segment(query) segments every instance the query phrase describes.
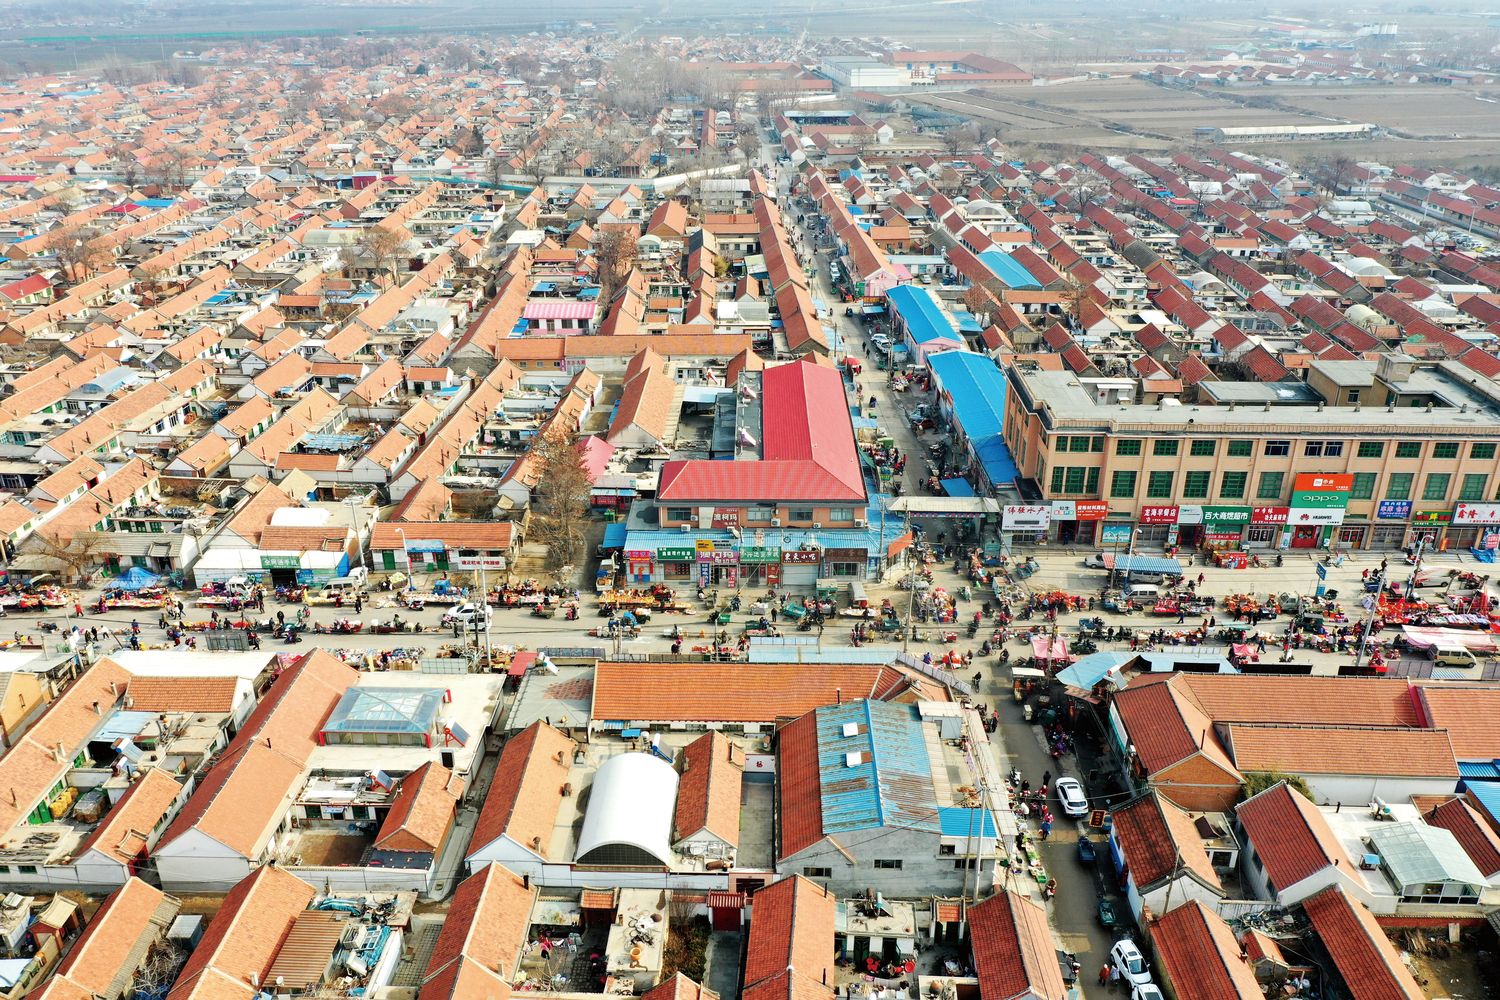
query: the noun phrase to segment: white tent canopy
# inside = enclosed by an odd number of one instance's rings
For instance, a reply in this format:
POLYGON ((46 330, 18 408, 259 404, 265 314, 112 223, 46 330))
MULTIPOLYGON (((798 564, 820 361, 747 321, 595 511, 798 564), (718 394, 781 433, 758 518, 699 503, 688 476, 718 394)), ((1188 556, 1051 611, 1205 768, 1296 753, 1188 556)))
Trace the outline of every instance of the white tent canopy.
POLYGON ((631 752, 610 757, 596 770, 576 853, 577 862, 583 864, 616 864, 634 866, 668 866, 672 856, 670 844, 679 775, 670 763, 649 754, 631 752))

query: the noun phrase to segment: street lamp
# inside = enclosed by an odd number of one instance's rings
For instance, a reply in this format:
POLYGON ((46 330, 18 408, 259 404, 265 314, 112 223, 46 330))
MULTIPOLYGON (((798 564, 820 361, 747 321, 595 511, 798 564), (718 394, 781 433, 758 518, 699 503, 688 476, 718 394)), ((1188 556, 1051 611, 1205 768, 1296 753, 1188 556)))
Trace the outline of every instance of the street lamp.
POLYGON ((1137 541, 1141 533, 1141 528, 1136 527, 1131 530, 1130 543, 1127 556, 1127 563, 1125 577, 1125 587, 1128 593, 1137 541))
POLYGON ((1412 599, 1417 586, 1418 577, 1420 572, 1424 549, 1435 540, 1435 536, 1429 533, 1419 536, 1415 544, 1413 568, 1407 584, 1405 597, 1408 601, 1412 599))
POLYGON ((407 573, 407 589, 413 588, 413 575, 412 562, 405 532, 403 528, 399 526, 395 528, 396 533, 401 536, 403 555, 407 573))

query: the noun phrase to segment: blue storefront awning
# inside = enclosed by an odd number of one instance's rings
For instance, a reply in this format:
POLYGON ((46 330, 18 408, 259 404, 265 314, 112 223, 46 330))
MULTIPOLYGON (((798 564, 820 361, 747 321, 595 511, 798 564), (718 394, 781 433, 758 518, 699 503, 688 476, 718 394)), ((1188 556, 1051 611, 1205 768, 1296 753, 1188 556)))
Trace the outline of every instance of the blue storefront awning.
POLYGON ((605 549, 621 548, 625 547, 628 531, 627 525, 623 522, 614 522, 606 525, 602 544, 605 549))
POLYGON ((951 497, 973 497, 977 495, 967 480, 959 478, 941 480, 941 485, 945 493, 951 497))

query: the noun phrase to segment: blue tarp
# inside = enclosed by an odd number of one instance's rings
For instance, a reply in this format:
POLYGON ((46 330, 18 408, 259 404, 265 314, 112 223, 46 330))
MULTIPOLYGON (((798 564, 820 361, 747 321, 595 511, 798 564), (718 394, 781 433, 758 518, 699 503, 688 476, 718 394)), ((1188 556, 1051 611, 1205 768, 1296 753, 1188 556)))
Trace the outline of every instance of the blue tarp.
POLYGON ((135 591, 148 588, 155 585, 160 581, 160 577, 138 566, 133 566, 122 574, 113 582, 113 586, 126 591, 135 591))
POLYGON ((961 478, 943 479, 940 484, 947 495, 951 497, 974 497, 975 493, 968 481, 961 478))
POLYGON ((940 307, 930 291, 919 286, 897 285, 887 291, 887 300, 891 309, 900 317, 913 343, 922 344, 944 339, 958 343, 962 343, 952 322, 940 307))
POLYGON ((989 356, 967 351, 947 351, 929 357, 928 362, 939 387, 952 401, 954 419, 968 439, 992 486, 1008 485, 1016 480, 1018 473, 1014 460, 1002 437, 1003 419, 1007 385, 1004 375, 989 356))
POLYGON ((995 274, 998 279, 1010 289, 1019 290, 1040 290, 1043 286, 1032 275, 1009 254, 998 250, 986 250, 978 255, 979 259, 995 274))

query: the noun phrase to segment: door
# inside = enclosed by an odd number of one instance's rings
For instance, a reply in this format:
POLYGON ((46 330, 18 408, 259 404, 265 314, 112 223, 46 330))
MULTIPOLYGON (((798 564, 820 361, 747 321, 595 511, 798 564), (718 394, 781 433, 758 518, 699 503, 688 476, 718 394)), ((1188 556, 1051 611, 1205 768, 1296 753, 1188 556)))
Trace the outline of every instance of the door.
POLYGON ((1289 546, 1294 549, 1308 549, 1317 547, 1322 530, 1321 525, 1298 525, 1295 529, 1289 546))

